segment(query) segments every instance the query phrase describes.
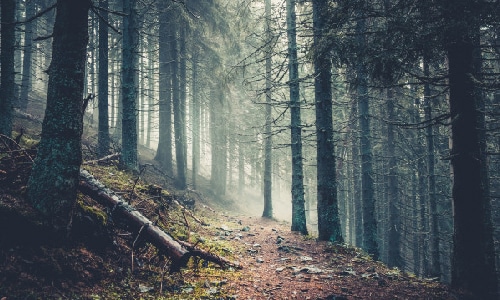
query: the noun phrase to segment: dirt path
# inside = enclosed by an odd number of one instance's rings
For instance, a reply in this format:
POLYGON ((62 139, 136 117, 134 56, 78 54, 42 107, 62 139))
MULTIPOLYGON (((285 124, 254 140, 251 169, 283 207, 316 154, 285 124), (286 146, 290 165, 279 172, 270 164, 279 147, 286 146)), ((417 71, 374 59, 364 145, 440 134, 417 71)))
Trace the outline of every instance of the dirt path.
POLYGON ((226 290, 225 294, 234 295, 236 299, 453 299, 452 295, 441 285, 431 281, 419 280, 396 270, 389 270, 383 264, 373 261, 355 249, 339 246, 335 247, 291 232, 289 224, 256 217, 237 216, 233 217, 224 217, 216 233, 216 238, 230 241, 236 250, 235 257, 243 267, 236 279, 230 280, 221 289, 226 290))

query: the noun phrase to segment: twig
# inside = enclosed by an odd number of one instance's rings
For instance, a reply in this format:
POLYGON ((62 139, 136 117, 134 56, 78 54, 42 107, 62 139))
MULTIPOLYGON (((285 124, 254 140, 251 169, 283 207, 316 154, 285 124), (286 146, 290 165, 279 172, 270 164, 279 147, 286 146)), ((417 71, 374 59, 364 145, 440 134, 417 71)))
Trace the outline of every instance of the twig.
POLYGON ((143 229, 148 227, 149 225, 150 224, 146 223, 140 229, 132 245, 131 262, 131 271, 133 274, 134 270, 134 251, 135 245, 139 238, 141 233, 142 233, 143 229))

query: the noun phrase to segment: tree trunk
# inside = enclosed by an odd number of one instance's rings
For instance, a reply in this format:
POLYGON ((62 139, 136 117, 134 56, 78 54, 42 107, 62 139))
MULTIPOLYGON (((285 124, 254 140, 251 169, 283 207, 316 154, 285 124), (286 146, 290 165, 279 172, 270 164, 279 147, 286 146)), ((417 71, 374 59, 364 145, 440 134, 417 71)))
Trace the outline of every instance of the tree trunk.
MULTIPOLYGON (((362 62, 358 62, 356 69, 358 89, 357 90, 359 115, 360 139, 361 163, 361 195, 363 206, 363 248, 377 260, 379 255, 377 236, 377 223, 375 217, 375 205, 373 175, 373 159, 371 143, 369 105, 366 69, 362 62)), ((361 47, 366 44, 364 35, 365 27, 365 20, 361 18, 356 26, 356 32, 361 47)))
POLYGON ((395 119, 394 102, 395 101, 392 88, 388 88, 387 91, 387 108, 389 121, 387 131, 388 161, 388 194, 389 216, 388 247, 388 267, 402 267, 403 261, 401 253, 401 233, 402 231, 400 217, 400 206, 398 194, 398 185, 397 164, 395 149, 395 134, 394 125, 390 122, 395 119))
POLYGON ((319 240, 335 242, 343 242, 342 233, 338 209, 336 165, 333 137, 332 102, 331 69, 332 67, 329 54, 322 50, 321 44, 325 30, 328 7, 328 3, 321 0, 313 0, 313 16, 314 46, 317 51, 314 56, 315 78, 315 100, 317 147, 317 201, 318 223, 318 235, 319 240))
POLYGON ((159 139, 157 151, 155 158, 162 166, 167 174, 172 175, 173 171, 172 134, 172 75, 174 62, 173 61, 173 44, 175 41, 175 36, 171 27, 168 23, 171 14, 165 11, 162 4, 157 1, 157 6, 160 13, 159 17, 160 21, 159 26, 159 139))
POLYGON ((295 0, 287 0, 286 4, 287 14, 287 28, 288 42, 289 64, 290 107, 291 113, 291 141, 292 163, 292 221, 291 230, 299 232, 303 234, 307 234, 304 193, 303 176, 302 147, 301 130, 301 112, 299 94, 299 79, 297 53, 296 32, 295 0))
POLYGON ((14 64, 15 48, 15 22, 16 0, 2 0, 1 5, 1 34, 0 47, 1 51, 0 58, 1 69, 0 80, 1 84, 0 89, 0 133, 9 137, 11 136, 13 107, 15 95, 15 68, 14 64))
POLYGON ((176 145, 177 178, 178 186, 181 190, 187 188, 187 180, 186 176, 187 170, 187 148, 186 125, 186 105, 187 95, 186 91, 187 81, 187 71, 186 30, 187 22, 182 21, 179 30, 179 50, 178 54, 179 64, 179 92, 178 115, 178 120, 175 121, 176 145))
POLYGON ((81 137, 83 129, 83 120, 84 106, 83 95, 84 75, 88 37, 88 13, 91 2, 85 1, 58 0, 57 5, 57 12, 53 33, 52 61, 49 71, 47 106, 42 126, 41 140, 38 147, 38 151, 28 184, 28 196, 35 207, 50 219, 56 229, 63 229, 68 225, 73 207, 76 200, 80 165, 82 161, 81 148, 81 137))
POLYGON ((488 192, 488 185, 487 166, 483 136, 484 132, 484 113, 481 109, 481 96, 475 85, 475 81, 480 70, 475 67, 474 55, 475 47, 479 47, 479 38, 477 33, 471 38, 470 27, 474 24, 467 12, 472 11, 471 4, 466 1, 455 2, 445 5, 445 16, 454 23, 447 48, 449 71, 449 97, 452 126, 452 138, 451 161, 453 173, 453 184, 452 193, 454 213, 454 245, 452 261, 452 285, 470 290, 477 299, 498 299, 497 284, 491 215, 491 205, 488 192))
MULTIPOLYGON (((26 110, 29 102, 28 95, 31 90, 32 84, 32 68, 33 34, 35 30, 35 20, 34 20, 25 24, 23 60, 21 88, 19 97, 20 109, 24 111, 26 110)), ((27 0, 25 4, 26 12, 26 18, 29 18, 35 15, 36 11, 35 6, 35 0, 27 0)))
POLYGON ((266 100, 265 109, 264 150, 264 176, 263 180, 264 185, 263 189, 264 199, 264 204, 263 217, 269 218, 273 218, 272 193, 272 139, 271 126, 272 118, 271 109, 272 97, 271 93, 272 57, 271 59, 272 51, 271 42, 272 44, 271 26, 271 0, 265 0, 266 35, 265 67, 266 74, 265 77, 265 94, 266 100))
POLYGON ((98 156, 101 157, 108 155, 109 151, 110 138, 109 133, 109 117, 108 110, 109 106, 108 99, 109 92, 108 85, 108 27, 107 23, 108 21, 108 0, 101 0, 99 4, 102 9, 100 13, 102 19, 99 19, 99 65, 98 110, 99 110, 98 115, 99 116, 98 123, 98 156))
MULTIPOLYGON (((430 226, 430 256, 429 275, 433 277, 439 277, 441 274, 441 270, 439 244, 440 237, 439 234, 436 187, 435 176, 434 137, 433 126, 427 126, 426 130, 427 152, 427 185, 429 201, 429 211, 430 217, 429 222, 430 226)), ((424 106, 425 120, 432 120, 432 98, 430 84, 426 83, 424 86, 424 106)), ((424 63, 423 67, 425 76, 429 77, 430 75, 429 65, 427 60, 424 56, 424 63)))
POLYGON ((191 110, 192 120, 192 184, 194 189, 198 188, 197 187, 197 177, 199 172, 200 156, 200 101, 198 93, 198 63, 199 65, 198 58, 199 51, 197 46, 193 46, 192 61, 192 112, 191 110))
POLYGON ((137 48, 138 44, 138 32, 136 4, 136 0, 123 0, 123 8, 125 15, 123 19, 123 35, 122 40, 123 44, 122 65, 122 93, 123 105, 122 128, 122 151, 121 162, 129 170, 138 170, 137 151, 137 73, 136 71, 138 62, 137 48))

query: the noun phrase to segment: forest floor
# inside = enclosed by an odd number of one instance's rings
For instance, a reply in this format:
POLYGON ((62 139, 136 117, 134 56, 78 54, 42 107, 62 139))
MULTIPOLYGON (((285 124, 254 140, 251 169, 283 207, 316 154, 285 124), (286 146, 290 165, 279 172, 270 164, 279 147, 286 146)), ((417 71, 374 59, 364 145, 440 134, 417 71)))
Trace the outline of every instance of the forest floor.
POLYGON ((466 295, 432 279, 421 279, 373 260, 360 249, 317 241, 311 236, 304 236, 291 232, 289 223, 250 215, 235 204, 237 199, 221 199, 214 196, 208 189, 179 191, 174 189, 171 178, 165 177, 149 156, 143 153, 145 169, 139 174, 126 173, 112 160, 101 165, 84 165, 95 177, 129 201, 142 213, 154 221, 175 239, 192 243, 201 249, 230 260, 240 267, 225 267, 193 258, 179 273, 169 274, 170 260, 149 243, 138 238, 138 232, 131 230, 123 220, 113 219, 109 209, 87 196, 79 195, 73 218, 71 231, 65 236, 56 235, 46 226, 44 221, 25 199, 26 184, 30 166, 28 155, 34 155, 35 150, 29 150, 36 135, 28 126, 38 126, 37 120, 16 120, 27 132, 20 143, 27 151, 0 151, 0 300, 23 299, 459 299, 466 295), (151 189, 162 188, 161 198, 154 198, 151 189))

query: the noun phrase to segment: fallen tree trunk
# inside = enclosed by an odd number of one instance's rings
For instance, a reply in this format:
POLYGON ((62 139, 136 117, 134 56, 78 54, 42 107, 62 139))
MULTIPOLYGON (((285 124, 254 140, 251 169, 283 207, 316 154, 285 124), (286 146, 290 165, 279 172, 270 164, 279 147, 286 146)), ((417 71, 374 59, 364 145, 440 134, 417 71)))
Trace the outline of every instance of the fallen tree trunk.
POLYGON ((80 176, 79 190, 83 193, 106 206, 112 208, 113 212, 119 214, 143 234, 146 239, 160 250, 165 252, 172 260, 171 272, 176 272, 186 265, 190 257, 195 256, 200 258, 217 264, 223 267, 231 266, 239 268, 239 265, 200 249, 198 249, 188 243, 182 242, 182 244, 175 240, 161 229, 127 203, 124 199, 116 194, 96 179, 87 171, 81 169, 80 176))

